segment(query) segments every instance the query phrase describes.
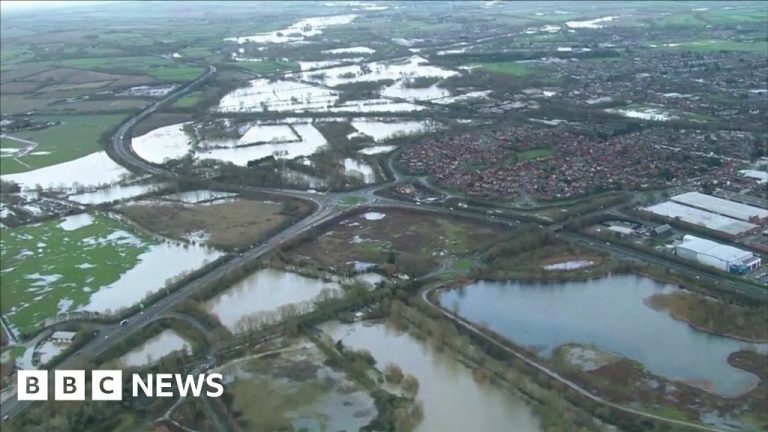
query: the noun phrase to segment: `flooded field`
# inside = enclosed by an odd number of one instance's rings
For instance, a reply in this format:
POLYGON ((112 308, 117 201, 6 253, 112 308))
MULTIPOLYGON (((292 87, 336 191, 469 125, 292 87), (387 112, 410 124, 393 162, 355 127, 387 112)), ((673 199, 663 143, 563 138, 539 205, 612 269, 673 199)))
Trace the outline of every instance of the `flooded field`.
POLYGON ((303 19, 285 28, 271 32, 259 33, 255 35, 225 38, 226 41, 232 41, 241 44, 247 43, 266 44, 280 44, 301 42, 306 38, 312 36, 320 35, 325 28, 332 26, 342 25, 351 23, 357 16, 353 14, 342 15, 314 17, 303 19))
POLYGON ((67 197, 68 200, 84 204, 94 205, 128 199, 160 189, 166 185, 154 183, 156 184, 115 185, 90 192, 85 192, 71 195, 67 197))
POLYGON ((355 119, 350 124, 357 130, 357 134, 361 134, 369 137, 378 142, 399 137, 422 133, 433 129, 437 127, 435 123, 427 121, 394 121, 394 122, 378 120, 355 119))
POLYGON ((191 351, 190 344, 171 329, 167 329, 147 340, 139 346, 128 352, 119 359, 119 362, 126 367, 137 367, 150 365, 174 351, 180 350, 191 351))
POLYGON ((379 322, 358 322, 353 324, 327 323, 320 328, 336 340, 341 339, 345 346, 369 351, 376 360, 379 370, 389 363, 398 364, 404 373, 415 376, 420 384, 417 399, 424 404, 424 420, 416 427, 415 431, 461 431, 478 430, 495 431, 508 430, 532 432, 540 431, 538 421, 521 397, 501 388, 476 382, 473 378, 472 371, 445 353, 436 351, 427 343, 379 322))
POLYGON ((412 56, 403 59, 368 63, 364 69, 357 65, 332 68, 324 70, 322 75, 318 75, 308 72, 296 74, 296 78, 306 81, 314 82, 332 87, 347 83, 387 80, 394 80, 401 83, 407 78, 411 79, 421 77, 447 78, 459 74, 457 72, 429 64, 425 58, 418 56, 412 56))
MULTIPOLYGON (((169 195, 156 199, 133 202, 121 206, 120 211, 131 220, 143 227, 166 238, 187 239, 196 244, 206 244, 212 247, 225 249, 249 247, 264 239, 267 235, 290 221, 290 217, 283 213, 284 201, 256 200, 235 198, 235 194, 205 190, 199 190, 169 195)), ((299 201, 292 201, 299 215, 308 211, 308 205, 299 201)))
POLYGON ((336 290, 340 287, 335 283, 328 283, 318 279, 314 279, 283 271, 271 269, 263 269, 252 274, 210 300, 205 305, 206 309, 211 313, 217 316, 224 326, 233 331, 238 331, 238 321, 245 316, 258 313, 275 311, 281 306, 309 301, 318 295, 324 290, 336 290))
POLYGON ((192 191, 187 191, 163 196, 161 199, 169 201, 176 201, 184 203, 195 204, 227 198, 237 197, 237 193, 207 190, 194 190, 192 191))
POLYGON ((674 380, 683 381, 724 396, 735 396, 750 390, 760 380, 756 375, 734 367, 726 362, 730 353, 744 349, 755 349, 768 353, 768 345, 753 344, 702 332, 672 318, 667 312, 654 310, 644 303, 653 294, 674 292, 679 289, 673 285, 659 283, 647 278, 633 275, 617 275, 588 281, 545 284, 506 282, 478 282, 465 288, 441 293, 440 300, 443 305, 458 305, 459 314, 476 323, 486 323, 490 328, 517 343, 537 350, 541 355, 549 357, 558 346, 571 343, 592 345, 639 362, 651 372, 674 380))
POLYGON ((21 173, 0 176, 3 180, 15 182, 25 189, 35 189, 38 184, 45 189, 49 189, 65 191, 74 191, 78 186, 85 187, 93 187, 106 186, 117 182, 130 176, 130 171, 115 163, 103 150, 74 160, 21 173))
POLYGON ((168 280, 195 269, 218 257, 221 253, 201 247, 186 247, 167 243, 135 233, 126 225, 111 218, 84 214, 77 215, 4 231, 0 245, 2 268, 0 275, 2 313, 15 330, 25 332, 32 330, 40 322, 61 313, 80 310, 104 313, 130 306, 142 300, 146 295, 163 287, 168 280))
POLYGON ((222 98, 217 109, 221 112, 261 112, 266 110, 281 112, 299 112, 325 110, 330 106, 334 105, 338 98, 337 91, 298 82, 277 80, 271 82, 266 79, 251 80, 249 87, 239 88, 229 93, 222 98))
POLYGON ((180 158, 188 154, 192 150, 190 136, 185 132, 183 128, 187 123, 181 123, 158 128, 140 136, 132 138, 131 145, 136 154, 143 159, 153 163, 159 164, 169 160, 180 158))
POLYGON ((369 155, 379 154, 383 153, 387 153, 397 148, 397 146, 389 145, 384 145, 380 146, 375 146, 366 148, 358 151, 359 153, 369 155))
POLYGON ((370 395, 341 371, 332 368, 325 364, 326 357, 314 346, 305 341, 285 349, 272 356, 257 356, 235 360, 219 369, 225 378, 225 387, 234 397, 232 404, 244 431, 298 430, 316 432, 327 431, 356 431, 369 423, 378 414, 370 395))
POLYGON ((545 265, 542 267, 546 270, 571 270, 589 267, 595 264, 594 261, 588 260, 573 260, 569 261, 554 263, 545 265))
POLYGON ((345 175, 360 178, 367 184, 375 183, 376 177, 374 170, 369 164, 363 163, 351 158, 345 158, 343 161, 345 175))
POLYGON ((327 143, 324 137, 313 125, 308 123, 302 124, 291 124, 291 126, 300 137, 300 141, 277 142, 243 147, 215 148, 199 152, 198 159, 214 159, 235 164, 236 165, 245 166, 248 161, 276 155, 280 158, 292 159, 301 156, 307 156, 313 154, 327 143))
POLYGON ((657 121, 667 121, 679 118, 660 108, 647 107, 635 109, 607 109, 604 111, 611 113, 618 114, 626 117, 657 121))

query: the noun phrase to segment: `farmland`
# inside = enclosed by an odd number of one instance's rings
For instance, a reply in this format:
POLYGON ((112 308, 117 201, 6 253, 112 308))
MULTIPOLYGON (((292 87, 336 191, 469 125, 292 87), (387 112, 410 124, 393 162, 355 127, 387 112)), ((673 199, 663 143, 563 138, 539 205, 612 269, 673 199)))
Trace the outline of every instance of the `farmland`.
POLYGON ((218 255, 199 248, 187 249, 162 243, 145 235, 133 232, 122 223, 107 217, 81 214, 30 226, 20 227, 4 232, 1 243, 2 259, 2 312, 14 328, 23 333, 27 333, 35 329, 38 323, 57 314, 77 310, 86 310, 105 313, 129 306, 141 300, 146 294, 162 287, 167 279, 193 269, 218 255), (159 277, 151 283, 135 286, 136 278, 147 272, 154 273, 159 277), (162 269, 152 270, 160 257, 168 258, 162 269))
POLYGON ((127 232, 117 221, 106 218, 81 215, 28 227, 23 227, 5 232, 2 241, 2 311, 16 328, 24 332, 32 331, 37 323, 58 313, 74 310, 87 304, 93 292, 118 280, 120 276, 138 262, 138 257, 148 249, 149 239, 127 232), (68 226, 78 219, 87 225, 73 229, 68 226), (72 254, 71 250, 79 250, 79 254, 72 254))
POLYGON ((501 239, 503 231, 497 227, 489 225, 480 225, 464 220, 400 210, 388 210, 384 212, 369 212, 344 220, 337 226, 304 245, 291 256, 293 261, 323 268, 331 267, 357 269, 371 265, 383 267, 394 273, 399 271, 411 275, 423 275, 433 269, 444 260, 469 256, 482 251, 501 239))
MULTIPOLYGON (((59 124, 39 130, 21 131, 12 135, 14 137, 34 142, 39 144, 27 155, 14 160, 8 157, 3 158, 2 174, 8 174, 26 171, 72 160, 100 150, 102 146, 100 142, 102 135, 110 131, 123 119, 123 115, 66 115, 68 116, 40 117, 41 121, 59 122, 59 124)), ((2 145, 5 146, 13 142, 4 138, 2 145)), ((18 143, 13 145, 18 148, 18 143)))
MULTIPOLYGON (((264 236, 290 221, 292 216, 284 212, 285 204, 273 201, 233 200, 226 199, 202 204, 195 204, 172 202, 139 202, 122 207, 121 211, 136 222, 152 231, 168 237, 201 241, 211 246, 229 249, 249 246, 264 238, 264 236)), ((307 205, 299 201, 295 201, 288 205, 296 206, 295 217, 305 214, 308 210, 307 205)))

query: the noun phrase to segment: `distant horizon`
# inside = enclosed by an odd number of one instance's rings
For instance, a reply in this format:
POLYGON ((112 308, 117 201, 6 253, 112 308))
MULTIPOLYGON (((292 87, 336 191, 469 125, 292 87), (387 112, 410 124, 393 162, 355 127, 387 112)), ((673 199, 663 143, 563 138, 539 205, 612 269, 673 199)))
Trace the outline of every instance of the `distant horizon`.
POLYGON ((85 6, 89 6, 116 3, 122 3, 124 0, 96 0, 92 1, 80 0, 63 0, 59 1, 55 0, 0 0, 0 10, 6 11, 7 10, 19 11, 30 10, 37 10, 49 7, 64 7, 85 6))

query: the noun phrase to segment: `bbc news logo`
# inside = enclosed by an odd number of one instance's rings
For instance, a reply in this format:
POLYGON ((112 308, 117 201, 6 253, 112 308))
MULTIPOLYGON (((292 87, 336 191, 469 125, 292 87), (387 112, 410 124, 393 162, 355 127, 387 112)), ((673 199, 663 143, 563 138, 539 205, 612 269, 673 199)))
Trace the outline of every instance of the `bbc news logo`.
MULTIPOLYGON (((160 373, 143 375, 131 374, 131 393, 133 397, 162 397, 187 396, 200 397, 205 389, 205 395, 209 397, 220 397, 223 393, 222 375, 217 373, 192 375, 160 373)), ((123 399, 123 370, 92 370, 91 375, 90 396, 93 401, 119 401, 123 399)), ((86 401, 86 370, 54 370, 54 401, 86 401)), ((17 381, 17 389, 18 401, 48 401, 49 372, 45 370, 19 370, 17 381)))

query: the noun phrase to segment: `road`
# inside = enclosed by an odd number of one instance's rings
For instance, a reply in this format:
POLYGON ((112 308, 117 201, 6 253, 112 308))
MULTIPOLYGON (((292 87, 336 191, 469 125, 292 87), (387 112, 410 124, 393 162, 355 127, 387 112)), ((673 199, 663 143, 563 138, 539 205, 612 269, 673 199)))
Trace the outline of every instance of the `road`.
POLYGON ((130 143, 130 131, 137 124, 155 112, 159 108, 168 102, 184 95, 206 80, 216 72, 216 68, 210 64, 207 71, 202 75, 193 81, 176 89, 160 100, 155 102, 136 115, 130 118, 119 126, 112 138, 110 145, 107 150, 111 157, 131 171, 141 173, 146 173, 156 175, 165 175, 169 174, 166 170, 156 165, 150 163, 140 158, 134 153, 130 143))
MULTIPOLYGON (((496 215, 490 215, 480 212, 426 206, 377 196, 375 192, 413 178, 401 176, 393 169, 396 178, 390 182, 348 192, 314 193, 295 190, 249 186, 242 190, 293 197, 312 201, 316 205, 313 213, 259 244, 200 277, 189 282, 128 319, 126 326, 101 324, 96 326, 100 335, 57 366, 60 370, 71 367, 82 359, 92 358, 105 351, 120 339, 136 332, 149 323, 162 318, 176 318, 186 320, 201 331, 200 324, 190 317, 181 316, 171 310, 180 302, 190 297, 200 289, 220 276, 253 262, 278 247, 288 239, 357 207, 412 209, 467 217, 514 227, 518 221, 496 215), (343 205, 347 197, 358 197, 365 200, 356 206, 343 205)), ((110 141, 107 153, 117 162, 136 173, 170 177, 175 175, 164 168, 141 159, 133 150, 130 143, 131 129, 166 103, 186 93, 215 73, 215 67, 209 66, 207 72, 195 80, 181 87, 126 121, 118 128, 110 141)), ((559 233, 565 238, 588 247, 601 249, 616 254, 670 268, 681 273, 697 277, 704 281, 755 299, 767 300, 768 292, 747 284, 732 284, 713 275, 686 267, 659 257, 568 233, 559 233)), ((604 401, 547 369, 540 369, 592 399, 621 410, 675 424, 689 426, 704 430, 716 430, 647 414, 604 401)), ((14 397, 0 405, 0 417, 15 416, 26 408, 31 403, 18 401, 14 397)), ((468 323, 460 323, 474 332, 481 332, 468 323)), ((489 340, 519 357, 515 352, 493 340, 489 340)), ((559 225, 554 225, 549 228, 555 230, 559 225)), ((457 318, 447 314, 453 321, 457 318)))
POLYGON ((559 236, 588 248, 597 248, 611 253, 673 270, 679 273, 696 279, 727 292, 734 292, 748 298, 764 302, 768 300, 768 290, 743 282, 736 282, 716 276, 711 273, 689 267, 675 261, 667 260, 659 256, 639 251, 619 245, 568 232, 560 232, 559 236))

